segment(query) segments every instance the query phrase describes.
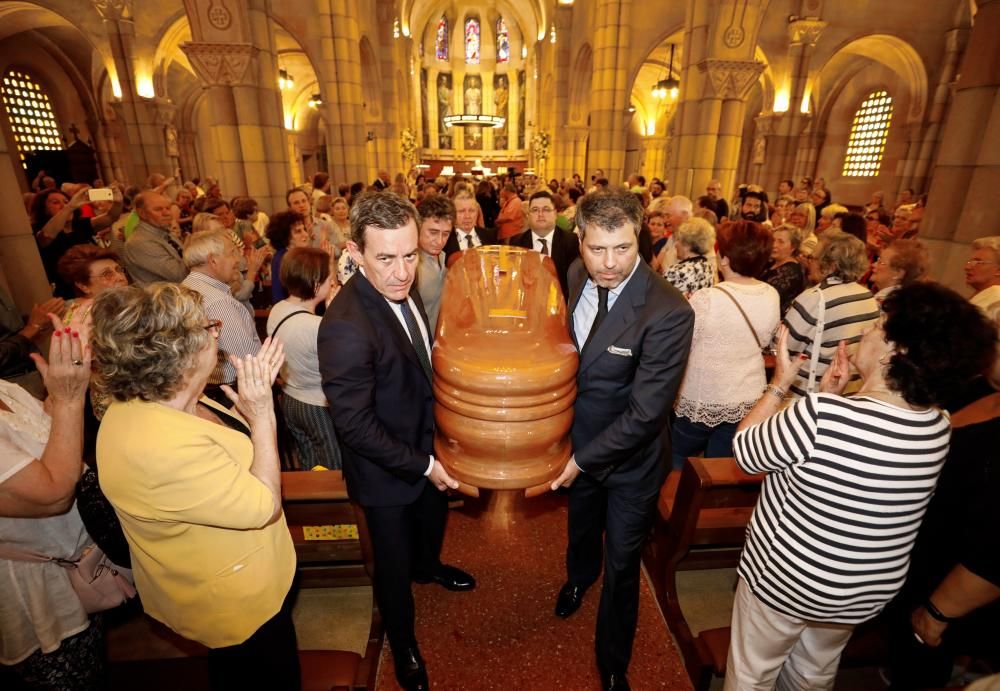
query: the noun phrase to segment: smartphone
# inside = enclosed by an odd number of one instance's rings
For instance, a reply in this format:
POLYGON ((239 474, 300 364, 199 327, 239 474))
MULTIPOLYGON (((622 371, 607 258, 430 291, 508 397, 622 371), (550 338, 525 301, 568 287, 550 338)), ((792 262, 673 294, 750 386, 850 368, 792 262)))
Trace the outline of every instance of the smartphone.
POLYGON ((111 188, 93 188, 88 190, 88 197, 90 202, 113 201, 113 192, 111 188))

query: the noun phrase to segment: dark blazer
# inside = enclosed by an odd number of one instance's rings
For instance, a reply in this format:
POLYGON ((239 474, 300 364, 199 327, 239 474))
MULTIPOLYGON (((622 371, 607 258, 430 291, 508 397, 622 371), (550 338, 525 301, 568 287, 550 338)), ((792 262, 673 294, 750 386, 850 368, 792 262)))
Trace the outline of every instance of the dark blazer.
MULTIPOLYGON (((458 237, 459 230, 455 228, 449 237, 444 247, 444 251, 446 256, 446 264, 452 255, 464 250, 464 246, 460 247, 458 237)), ((480 228, 478 226, 474 228, 483 245, 492 245, 497 244, 496 231, 493 229, 480 228)))
MULTIPOLYGON (((359 270, 343 287, 325 313, 318 331, 318 357, 323 389, 328 401, 336 433, 342 449, 344 474, 349 496, 365 507, 408 505, 417 499, 427 481, 424 476, 433 450, 434 422, 432 385, 420 364, 412 344, 404 328, 385 299, 359 270)), ((426 327, 427 319, 414 282, 411 294, 426 327)))
MULTIPOLYGON (((568 274, 569 268, 580 255, 580 245, 579 240, 575 233, 555 227, 549 254, 555 265, 564 297, 568 296, 568 274)), ((532 231, 529 229, 510 238, 507 242, 512 246, 518 246, 537 250, 533 238, 532 231)))
MULTIPOLYGON (((662 483, 669 468, 670 446, 668 418, 684 372, 693 333, 694 312, 682 295, 640 260, 638 267, 580 357, 577 379, 578 389, 571 435, 576 464, 592 478, 610 487, 631 484, 662 483)), ((580 260, 569 271, 570 313, 574 311, 589 276, 580 260)))

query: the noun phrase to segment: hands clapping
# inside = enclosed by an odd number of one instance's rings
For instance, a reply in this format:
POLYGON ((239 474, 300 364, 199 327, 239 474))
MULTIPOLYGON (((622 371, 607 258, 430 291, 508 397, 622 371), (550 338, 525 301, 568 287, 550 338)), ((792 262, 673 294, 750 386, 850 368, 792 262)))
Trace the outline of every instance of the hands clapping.
POLYGON ((231 387, 223 384, 222 389, 234 404, 237 410, 252 426, 273 419, 273 404, 272 387, 285 358, 283 346, 280 341, 269 338, 264 341, 260 350, 255 356, 248 355, 243 358, 230 356, 230 360, 236 370, 238 393, 233 391, 231 387))

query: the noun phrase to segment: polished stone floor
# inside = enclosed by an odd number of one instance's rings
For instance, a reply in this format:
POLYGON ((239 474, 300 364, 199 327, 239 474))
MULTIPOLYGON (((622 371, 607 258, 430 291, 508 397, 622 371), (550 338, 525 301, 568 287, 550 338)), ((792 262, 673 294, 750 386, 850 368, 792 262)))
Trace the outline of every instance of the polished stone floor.
MULTIPOLYGON (((563 496, 547 495, 519 503, 522 511, 507 521, 490 513, 485 500, 466 501, 464 507, 450 512, 442 561, 464 568, 477 577, 478 588, 468 593, 453 593, 435 585, 415 585, 417 635, 433 689, 515 689, 524 690, 576 689, 580 690, 601 688, 593 651, 599 584, 589 591, 580 610, 566 621, 552 614, 556 595, 565 578, 566 502, 563 496)), ((629 678, 635 689, 691 689, 677 652, 648 584, 642 581, 639 621, 629 678)), ((378 689, 396 689, 390 654, 384 649, 378 689)))

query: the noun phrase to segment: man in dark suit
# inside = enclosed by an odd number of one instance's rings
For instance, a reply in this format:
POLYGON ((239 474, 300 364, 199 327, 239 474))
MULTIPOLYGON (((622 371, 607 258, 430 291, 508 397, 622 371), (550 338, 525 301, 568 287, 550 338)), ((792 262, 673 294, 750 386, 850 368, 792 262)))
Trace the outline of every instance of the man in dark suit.
POLYGON ((318 353, 322 383, 343 455, 344 474, 349 495, 363 509, 374 555, 374 589, 394 658, 397 679, 405 689, 428 689, 427 675, 414 634, 414 607, 410 579, 423 583, 434 581, 452 590, 470 590, 476 583, 470 575, 439 562, 447 508, 446 489, 459 486, 433 456, 434 427, 432 373, 429 356, 432 336, 414 280, 418 264, 417 212, 409 201, 391 192, 364 194, 352 207, 350 216, 352 237, 346 247, 360 269, 329 306, 318 330, 318 353))
POLYGON ((495 244, 497 243, 495 231, 476 226, 476 222, 479 212, 479 207, 473 195, 463 190, 454 195, 453 200, 456 218, 454 231, 449 238, 444 248, 446 259, 446 264, 450 266, 453 256, 469 248, 495 244))
POLYGON ((564 297, 569 295, 567 280, 569 266, 580 256, 579 241, 575 233, 557 228, 556 223, 557 214, 552 194, 547 190, 540 190, 530 196, 528 207, 528 221, 529 229, 509 239, 509 244, 536 250, 552 259, 555 264, 564 297))
POLYGON ((587 588, 595 582, 601 570, 603 533, 604 576, 594 644, 604 689, 629 689, 626 674, 632 651, 639 603, 640 550, 653 518, 660 488, 669 470, 670 448, 668 416, 683 375, 693 331, 694 313, 682 295, 653 272, 638 256, 638 236, 644 212, 635 196, 623 190, 606 189, 589 194, 579 200, 577 214, 582 262, 571 267, 569 278, 572 333, 580 353, 574 421, 571 431, 574 454, 551 488, 570 487, 567 562, 568 578, 557 599, 556 614, 565 618, 577 610, 587 588))

